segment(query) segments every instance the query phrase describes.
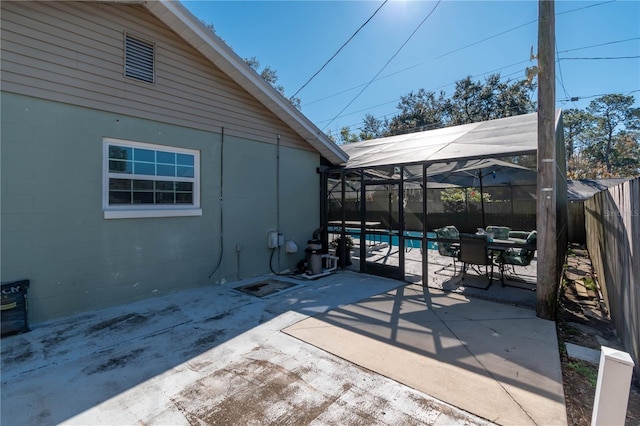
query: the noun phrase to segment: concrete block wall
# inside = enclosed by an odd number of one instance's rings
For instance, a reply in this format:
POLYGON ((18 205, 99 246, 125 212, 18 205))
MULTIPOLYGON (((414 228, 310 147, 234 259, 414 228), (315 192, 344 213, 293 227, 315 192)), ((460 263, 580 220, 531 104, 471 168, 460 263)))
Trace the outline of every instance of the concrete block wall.
POLYGON ((304 253, 304 246, 319 222, 319 177, 316 172, 320 156, 315 152, 280 147, 280 176, 277 180, 277 145, 226 137, 222 151, 222 133, 213 133, 2 92, 1 197, 1 281, 6 282, 22 279, 32 280, 29 291, 30 319, 34 323, 57 317, 128 302, 197 286, 210 285, 270 273, 271 250, 267 248, 267 232, 279 224, 286 238, 295 240, 301 250, 296 254, 285 254, 284 246, 278 250, 276 269, 293 269, 304 253), (202 216, 128 219, 104 219, 102 207, 102 144, 105 137, 200 150, 201 167, 201 198, 202 216), (216 272, 209 278, 220 256, 220 232, 224 237, 222 262, 216 272), (224 156, 224 175, 220 170, 221 152, 224 156), (220 200, 222 181, 224 185, 224 201, 220 200), (219 228, 221 210, 224 229, 219 228))

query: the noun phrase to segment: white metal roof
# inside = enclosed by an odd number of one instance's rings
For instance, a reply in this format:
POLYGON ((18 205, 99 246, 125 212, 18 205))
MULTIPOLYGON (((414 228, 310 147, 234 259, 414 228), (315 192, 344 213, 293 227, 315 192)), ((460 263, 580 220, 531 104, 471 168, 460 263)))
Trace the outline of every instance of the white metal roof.
POLYGON ((295 131, 322 155, 335 165, 344 164, 347 160, 347 155, 314 124, 250 67, 229 47, 179 2, 162 0, 163 1, 147 1, 142 4, 155 16, 163 22, 179 36, 196 49, 272 112, 295 131))
POLYGON ((495 158, 513 155, 530 154, 537 152, 537 113, 527 114, 482 122, 382 138, 342 145, 341 148, 350 156, 346 168, 353 169, 408 164, 448 162, 456 160, 479 158, 495 158))

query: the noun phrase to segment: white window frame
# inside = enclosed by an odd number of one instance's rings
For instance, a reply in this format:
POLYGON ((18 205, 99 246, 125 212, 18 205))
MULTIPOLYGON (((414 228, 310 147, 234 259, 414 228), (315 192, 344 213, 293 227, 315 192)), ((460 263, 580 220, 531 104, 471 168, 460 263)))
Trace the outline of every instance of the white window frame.
POLYGON ((202 216, 200 205, 200 152, 196 150, 124 140, 109 138, 103 138, 103 161, 102 204, 105 219, 171 217, 192 216, 202 216), (146 149, 150 150, 192 155, 194 156, 194 178, 185 178, 126 173, 109 172, 109 145, 116 145, 125 147, 146 149), (185 181, 193 183, 193 204, 136 204, 132 205, 122 204, 109 205, 109 178, 126 179, 134 179, 166 181, 185 181))

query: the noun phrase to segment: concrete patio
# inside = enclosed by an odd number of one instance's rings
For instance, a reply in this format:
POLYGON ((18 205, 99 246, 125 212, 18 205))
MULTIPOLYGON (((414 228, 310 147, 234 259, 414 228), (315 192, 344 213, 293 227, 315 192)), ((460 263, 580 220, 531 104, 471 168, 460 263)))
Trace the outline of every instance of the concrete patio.
POLYGON ((2 424, 18 425, 79 424, 443 424, 566 424, 559 357, 554 323, 538 319, 530 309, 351 272, 339 272, 312 282, 288 276, 260 278, 296 284, 261 298, 231 288, 256 283, 258 279, 176 293, 131 304, 34 325, 29 333, 2 338, 2 424))

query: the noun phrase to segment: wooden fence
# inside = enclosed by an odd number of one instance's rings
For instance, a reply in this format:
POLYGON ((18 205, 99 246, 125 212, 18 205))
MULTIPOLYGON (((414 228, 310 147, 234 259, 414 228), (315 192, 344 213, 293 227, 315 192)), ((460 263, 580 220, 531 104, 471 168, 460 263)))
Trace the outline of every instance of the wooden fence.
POLYGON ((568 214, 568 241, 571 243, 586 244, 586 232, 585 225, 584 204, 584 200, 573 200, 568 202, 567 206, 568 214))
POLYGON ((596 275, 612 319, 626 351, 630 353, 635 363, 635 372, 640 375, 640 177, 600 192, 585 202, 585 222, 587 246, 596 275))

